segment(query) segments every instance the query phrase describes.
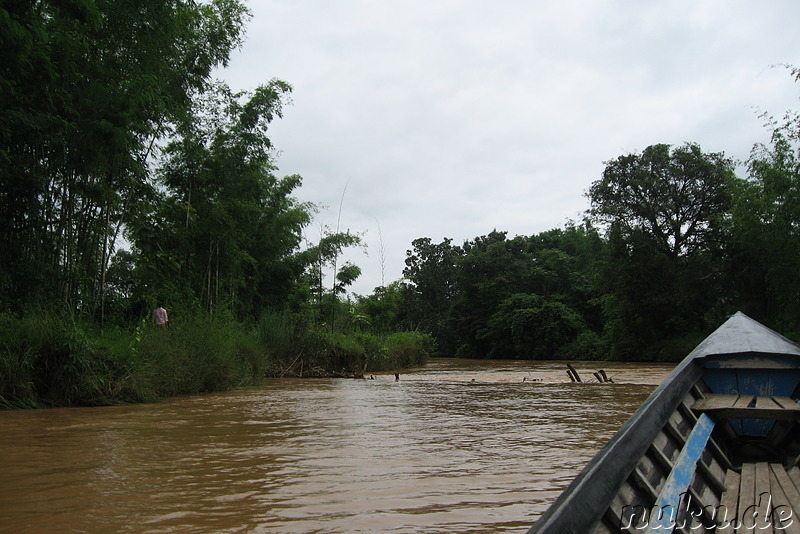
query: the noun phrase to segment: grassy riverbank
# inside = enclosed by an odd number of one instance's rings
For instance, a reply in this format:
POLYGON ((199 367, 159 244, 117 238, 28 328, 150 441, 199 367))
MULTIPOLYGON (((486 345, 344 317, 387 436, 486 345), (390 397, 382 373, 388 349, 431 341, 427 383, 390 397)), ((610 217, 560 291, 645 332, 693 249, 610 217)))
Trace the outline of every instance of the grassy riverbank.
POLYGON ((155 327, 145 320, 132 329, 113 328, 101 332, 97 326, 68 315, 42 311, 23 317, 5 314, 0 317, 0 408, 31 408, 51 406, 88 406, 158 401, 167 397, 214 391, 223 391, 261 383, 270 377, 293 376, 358 376, 363 373, 396 370, 424 364, 432 350, 431 337, 414 332, 404 332, 385 335, 333 332, 307 324, 287 314, 266 314, 256 325, 244 325, 223 314, 211 317, 201 312, 183 316, 166 328, 155 327))

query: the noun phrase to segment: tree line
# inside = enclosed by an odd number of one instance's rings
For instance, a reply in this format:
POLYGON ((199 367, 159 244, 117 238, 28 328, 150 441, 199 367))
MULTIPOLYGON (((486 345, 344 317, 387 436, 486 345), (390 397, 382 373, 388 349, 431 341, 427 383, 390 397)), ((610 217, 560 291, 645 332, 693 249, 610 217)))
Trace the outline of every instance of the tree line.
POLYGON ((303 183, 299 175, 278 176, 269 130, 291 101, 291 84, 269 79, 252 91, 239 91, 211 78, 243 41, 249 13, 242 0, 144 0, 136 3, 107 0, 39 0, 4 4, 0 9, 0 218, 4 234, 0 252, 0 407, 48 404, 94 404, 147 399, 254 383, 265 376, 355 376, 365 371, 418 365, 435 349, 439 355, 484 358, 567 358, 670 359, 681 355, 727 314, 739 309, 793 337, 800 335, 796 278, 799 256, 798 118, 792 113, 770 123, 772 143, 754 147, 745 178, 737 177, 735 163, 721 153, 705 153, 698 145, 658 145, 608 161, 603 175, 590 187, 587 219, 530 236, 514 236, 497 230, 460 244, 421 237, 410 244, 403 279, 378 288, 369 296, 348 296, 347 289, 361 273, 359 266, 338 261, 344 248, 362 246, 358 232, 324 229, 315 243, 304 236, 318 208, 292 196, 303 183), (152 327, 148 314, 161 303, 173 314, 169 332, 152 327))
MULTIPOLYGON (((416 238, 407 254, 404 279, 393 286, 394 321, 432 333, 442 354, 476 358, 674 360, 682 357, 730 314, 740 310, 792 338, 800 340, 800 165, 800 119, 792 110, 779 120, 765 116, 772 135, 770 143, 755 145, 745 166, 746 177, 737 176, 737 164, 722 153, 708 153, 692 142, 677 146, 659 144, 607 161, 601 177, 593 182, 587 193, 589 208, 583 221, 529 236, 511 236, 496 230, 458 245, 448 238, 437 244, 428 238, 416 238)), ((379 309, 387 290, 361 299, 362 305, 379 309)), ((795 81, 799 70, 789 68, 795 81)))
MULTIPOLYGON (((306 298, 325 299, 318 272, 328 270, 343 247, 358 245, 359 237, 349 232, 326 232, 317 244, 302 247, 302 231, 314 217, 315 205, 298 202, 292 195, 301 184, 301 176, 275 176, 275 153, 267 131, 288 101, 292 86, 282 80, 269 80, 252 91, 235 91, 211 78, 212 69, 226 66, 231 51, 242 44, 248 11, 240 0, 115 2, 110 0, 16 2, 0 9, 3 41, 0 75, 3 103, 0 113, 0 221, 7 237, 0 243, 0 293, 4 307, 17 310, 34 303, 62 303, 95 322, 120 324, 137 318, 161 299, 176 305, 199 305, 209 311, 226 308, 239 319, 256 318, 266 309, 306 298)), ((332 274, 346 286, 360 273, 347 265, 332 274)))
POLYGON ((0 407, 49 404, 94 404, 147 399, 254 383, 268 375, 347 375, 420 363, 429 354, 430 338, 419 332, 368 332, 342 295, 360 274, 358 266, 337 261, 344 248, 362 245, 358 233, 324 228, 315 243, 303 235, 317 212, 316 206, 293 197, 303 180, 299 175, 278 176, 269 129, 290 102, 291 85, 279 79, 267 80, 252 91, 239 91, 211 78, 215 68, 225 68, 233 50, 242 44, 250 14, 242 0, 40 0, 0 5, 0 223, 4 231, 0 249, 0 407), (169 307, 170 331, 154 329, 148 316, 159 304, 169 307))

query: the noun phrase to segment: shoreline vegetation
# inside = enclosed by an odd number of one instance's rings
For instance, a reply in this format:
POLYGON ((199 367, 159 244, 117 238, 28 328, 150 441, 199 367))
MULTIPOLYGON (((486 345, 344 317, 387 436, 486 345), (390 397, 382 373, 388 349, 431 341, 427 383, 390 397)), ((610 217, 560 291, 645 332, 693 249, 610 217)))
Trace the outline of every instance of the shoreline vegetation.
MULTIPOLYGON (((367 297, 348 293, 362 268, 344 259, 344 251, 365 247, 361 232, 329 227, 317 218, 319 206, 296 198, 302 175, 278 175, 277 151, 268 134, 291 102, 292 85, 278 78, 243 92, 211 78, 243 41, 250 14, 243 0, 109 1, 42 2, 0 6, 0 82, 5 100, 0 113, 0 325, 0 409, 152 402, 171 396, 232 389, 283 376, 356 376, 423 365, 429 355, 495 359, 677 361, 733 312, 740 311, 794 340, 800 337, 800 113, 789 111, 781 118, 763 115, 771 142, 755 145, 746 163, 688 142, 677 146, 660 143, 609 160, 586 194, 589 205, 582 221, 569 221, 562 227, 514 237, 498 229, 460 243, 419 236, 407 251, 402 278, 378 287, 367 297), (149 313, 162 302, 170 314, 169 329, 153 326, 149 313)), ((800 69, 785 65, 794 83, 800 81, 800 69)))
POLYGON ((93 325, 70 316, 42 310, 21 318, 5 313, 0 316, 0 409, 114 405, 155 402, 171 397, 207 392, 223 391, 261 384, 270 378, 291 377, 363 377, 363 373, 396 371, 425 364, 433 348, 432 337, 416 332, 403 332, 380 335, 354 332, 349 334, 332 332, 324 327, 303 327, 287 313, 265 314, 257 324, 245 325, 224 314, 209 316, 201 311, 172 321, 169 328, 155 326, 145 318, 133 332, 119 328, 111 328, 102 333, 93 325))

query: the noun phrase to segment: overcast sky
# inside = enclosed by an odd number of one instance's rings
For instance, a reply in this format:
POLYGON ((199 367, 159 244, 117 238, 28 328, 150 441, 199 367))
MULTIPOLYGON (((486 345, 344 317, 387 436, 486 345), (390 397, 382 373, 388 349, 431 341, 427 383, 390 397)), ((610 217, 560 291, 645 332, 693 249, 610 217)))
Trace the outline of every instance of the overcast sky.
POLYGON ((295 196, 323 207, 306 235, 316 243, 322 226, 363 233, 368 252, 350 252, 347 257, 362 268, 363 275, 351 290, 366 296, 375 286, 401 279, 406 253, 415 238, 429 237, 438 243, 448 236, 457 244, 498 229, 512 236, 536 234, 581 219, 589 204, 584 194, 604 170, 604 162, 658 143, 697 142, 705 152, 721 152, 740 161, 747 158, 753 145, 770 139, 761 112, 781 116, 789 109, 797 110, 800 86, 780 64, 800 65, 799 0, 690 0, 626 1, 558 0, 249 0, 252 16, 243 48, 233 54, 229 68, 219 74, 234 90, 249 90, 276 77, 293 85, 292 103, 272 126, 270 137, 279 152, 279 175, 300 174, 304 183, 295 196))

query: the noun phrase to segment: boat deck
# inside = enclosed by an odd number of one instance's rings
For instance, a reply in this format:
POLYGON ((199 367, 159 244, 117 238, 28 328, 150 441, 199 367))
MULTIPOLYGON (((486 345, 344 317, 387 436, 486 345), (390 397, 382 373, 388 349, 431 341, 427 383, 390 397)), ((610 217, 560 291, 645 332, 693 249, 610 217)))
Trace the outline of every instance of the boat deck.
POLYGON ((774 397, 730 394, 706 394, 705 398, 698 399, 692 407, 693 411, 712 413, 719 418, 733 418, 737 417, 750 418, 789 419, 800 419, 800 405, 790 397, 772 396, 774 397))
POLYGON ((750 532, 800 534, 800 521, 798 514, 800 510, 800 470, 796 466, 786 470, 782 464, 744 463, 739 471, 731 469, 727 470, 725 484, 726 488, 715 515, 718 526, 715 532, 719 534, 732 534, 736 532, 750 532))
POLYGON ((800 534, 800 346, 738 312, 694 349, 581 472, 542 517, 533 526, 528 534, 665 534, 723 534, 753 532, 776 534, 800 534))
POLYGON ((788 424, 800 418, 800 404, 788 397, 760 397, 749 395, 728 395, 712 394, 701 382, 689 392, 666 423, 617 495, 616 501, 594 532, 674 532, 679 533, 702 532, 724 534, 747 532, 800 534, 800 469, 793 462, 781 463, 777 460, 749 460, 754 457, 765 457, 764 438, 739 442, 739 447, 720 447, 710 434, 717 426, 724 435, 733 432, 726 423, 741 418, 749 420, 764 418, 783 421, 788 424), (664 505, 677 502, 681 505, 677 508, 664 505), (649 509, 645 502, 655 502, 649 509), (690 453, 693 449, 697 451, 693 457, 690 453))

